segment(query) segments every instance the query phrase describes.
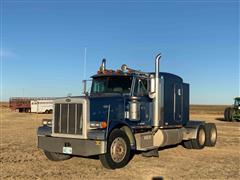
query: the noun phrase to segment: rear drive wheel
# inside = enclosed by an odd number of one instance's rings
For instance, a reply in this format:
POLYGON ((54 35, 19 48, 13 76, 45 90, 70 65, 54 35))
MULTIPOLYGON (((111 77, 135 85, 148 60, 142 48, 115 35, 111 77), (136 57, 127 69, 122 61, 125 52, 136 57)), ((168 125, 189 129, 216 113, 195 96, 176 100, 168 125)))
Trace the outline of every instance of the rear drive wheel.
POLYGON ((225 109, 224 113, 224 117, 226 121, 232 121, 232 117, 233 109, 230 107, 229 107, 225 109))
POLYGON ((234 122, 235 120, 233 118, 234 110, 235 109, 231 108, 229 110, 229 121, 230 121, 234 122))
POLYGON ((224 118, 227 122, 229 119, 229 108, 226 108, 224 112, 224 118))
POLYGON ((215 146, 217 139, 217 132, 216 125, 213 123, 208 123, 208 125, 207 123, 205 127, 206 131, 206 140, 205 145, 211 147, 215 146))
POLYGON ((128 137, 122 130, 116 129, 112 131, 109 137, 107 145, 107 153, 100 155, 99 156, 101 162, 104 167, 110 169, 122 168, 122 167, 126 166, 130 159, 130 151, 131 147, 130 146, 130 142, 128 137))
POLYGON ((45 151, 44 152, 45 154, 48 159, 52 161, 61 161, 66 160, 71 158, 71 156, 69 155, 64 154, 60 153, 45 151))
POLYGON ((196 139, 192 139, 192 145, 193 149, 203 149, 205 145, 206 137, 206 133, 205 129, 203 125, 200 125, 197 132, 197 137, 196 139))

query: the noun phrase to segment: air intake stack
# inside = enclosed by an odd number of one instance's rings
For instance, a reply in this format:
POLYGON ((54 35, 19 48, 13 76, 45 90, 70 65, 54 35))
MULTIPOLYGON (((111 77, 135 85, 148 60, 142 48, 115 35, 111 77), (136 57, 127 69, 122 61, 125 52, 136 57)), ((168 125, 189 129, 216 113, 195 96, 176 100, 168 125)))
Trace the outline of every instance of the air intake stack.
POLYGON ((106 59, 104 59, 103 58, 102 63, 99 69, 101 71, 99 72, 104 72, 106 69, 106 59))

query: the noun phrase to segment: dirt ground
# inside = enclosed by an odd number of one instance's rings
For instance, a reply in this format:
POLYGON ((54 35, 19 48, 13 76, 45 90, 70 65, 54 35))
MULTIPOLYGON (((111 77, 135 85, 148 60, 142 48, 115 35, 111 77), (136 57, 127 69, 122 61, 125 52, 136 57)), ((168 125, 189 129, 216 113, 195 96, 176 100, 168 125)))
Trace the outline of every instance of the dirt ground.
POLYGON ((185 149, 180 145, 170 148, 166 148, 159 151, 159 158, 150 158, 142 157, 141 154, 135 155, 128 165, 124 168, 115 170, 107 170, 102 167, 99 160, 91 158, 83 158, 75 157, 69 160, 61 162, 52 162, 46 159, 42 151, 37 148, 36 128, 41 124, 41 119, 51 117, 51 115, 37 114, 31 114, 12 112, 4 105, 1 109, 1 122, 0 126, 1 134, 1 143, 0 150, 1 154, 0 161, 1 164, 0 179, 125 179, 151 179, 156 176, 160 179, 238 179, 240 176, 240 122, 224 122, 222 112, 223 107, 219 107, 214 110, 215 106, 193 106, 191 109, 191 119, 198 120, 203 120, 216 123, 218 131, 218 141, 215 148, 206 147, 202 150, 191 150, 185 149))

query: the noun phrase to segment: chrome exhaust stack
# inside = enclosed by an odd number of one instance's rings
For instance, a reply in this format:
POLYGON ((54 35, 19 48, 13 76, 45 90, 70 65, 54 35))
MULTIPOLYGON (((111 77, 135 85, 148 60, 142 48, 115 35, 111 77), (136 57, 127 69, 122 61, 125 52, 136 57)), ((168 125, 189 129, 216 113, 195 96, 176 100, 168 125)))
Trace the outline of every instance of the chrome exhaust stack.
POLYGON ((155 63, 155 83, 154 81, 155 87, 155 91, 153 101, 153 121, 152 126, 154 127, 153 132, 154 133, 156 133, 160 125, 159 121, 160 121, 161 116, 160 105, 160 83, 159 76, 160 62, 161 54, 159 54, 156 56, 155 63))

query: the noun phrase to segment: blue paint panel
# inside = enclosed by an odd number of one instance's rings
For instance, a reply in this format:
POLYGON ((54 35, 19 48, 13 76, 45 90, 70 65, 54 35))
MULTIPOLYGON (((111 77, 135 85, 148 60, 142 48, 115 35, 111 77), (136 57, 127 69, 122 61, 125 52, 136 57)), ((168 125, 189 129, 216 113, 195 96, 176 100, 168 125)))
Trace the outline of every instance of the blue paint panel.
POLYGON ((110 119, 111 121, 118 120, 123 120, 124 118, 124 100, 122 96, 92 96, 88 99, 90 99, 90 121, 107 121, 108 111, 108 107, 110 104, 110 119))
POLYGON ((170 126, 179 125, 185 125, 189 120, 189 84, 183 83, 183 81, 180 77, 173 74, 167 73, 160 73, 160 77, 162 76, 164 79, 164 113, 163 120, 161 125, 163 126, 167 126, 172 125, 170 126))
POLYGON ((183 83, 183 119, 182 124, 185 126, 189 121, 189 84, 183 83))
MULTIPOLYGON (((129 126, 146 125, 151 125, 152 117, 150 111, 150 103, 152 103, 152 99, 151 99, 148 97, 143 96, 142 98, 141 96, 139 100, 140 104, 140 120, 138 121, 130 121, 129 119, 125 119, 126 123, 130 124, 129 125, 129 126)), ((129 111, 129 96, 125 96, 125 111, 129 111)))

